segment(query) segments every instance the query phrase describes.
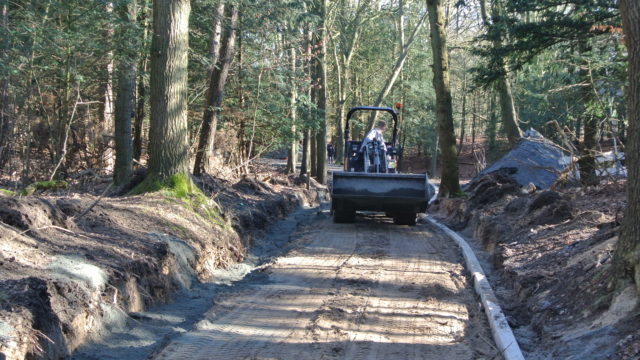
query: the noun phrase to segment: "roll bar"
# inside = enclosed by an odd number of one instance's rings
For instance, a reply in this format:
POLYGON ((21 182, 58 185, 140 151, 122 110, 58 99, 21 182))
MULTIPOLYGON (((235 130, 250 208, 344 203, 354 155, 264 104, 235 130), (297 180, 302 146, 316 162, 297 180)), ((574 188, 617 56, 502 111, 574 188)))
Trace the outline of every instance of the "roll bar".
POLYGON ((397 139, 398 125, 398 115, 392 108, 386 107, 357 106, 359 107, 352 107, 347 113, 345 129, 344 133, 345 141, 345 151, 346 149, 346 145, 349 140, 350 136, 349 124, 352 116, 356 111, 378 111, 387 112, 391 114, 394 120, 392 140, 392 144, 395 148, 397 139))

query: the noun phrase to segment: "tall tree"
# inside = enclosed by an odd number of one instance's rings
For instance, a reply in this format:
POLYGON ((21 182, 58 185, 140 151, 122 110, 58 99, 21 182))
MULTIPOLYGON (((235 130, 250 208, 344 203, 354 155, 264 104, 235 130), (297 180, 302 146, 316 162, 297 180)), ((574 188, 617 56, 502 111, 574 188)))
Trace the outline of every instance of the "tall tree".
MULTIPOLYGON (((596 172, 596 154, 598 126, 598 117, 587 110, 588 105, 593 103, 595 95, 590 86, 582 86, 579 91, 580 95, 580 100, 584 105, 582 114, 579 115, 579 122, 583 123, 584 133, 583 141, 579 146, 581 154, 578 162, 580 173, 580 180, 583 185, 588 186, 596 185, 600 182, 596 172)), ((589 84, 591 71, 589 61, 583 57, 580 64, 578 72, 580 81, 589 84)), ((586 39, 581 39, 578 44, 578 50, 580 54, 584 54, 590 50, 586 39)))
POLYGON ((167 182, 175 175, 188 175, 189 157, 187 114, 188 101, 187 94, 187 80, 189 37, 189 24, 190 4, 189 0, 154 0, 153 5, 153 38, 151 48, 150 100, 151 114, 149 141, 149 171, 145 182, 151 185, 154 181, 167 182))
MULTIPOLYGON (((10 109, 9 94, 10 75, 8 67, 2 70, 0 77, 0 169, 2 169, 9 156, 9 150, 11 134, 13 129, 12 113, 10 109)), ((0 40, 0 61, 5 64, 9 64, 9 14, 8 10, 9 0, 3 0, 0 10, 1 14, 0 25, 0 33, 2 40, 0 40)))
POLYGON ((316 167, 316 177, 319 183, 323 184, 327 184, 327 154, 326 150, 327 144, 327 92, 326 45, 327 5, 327 0, 317 0, 318 14, 321 18, 320 25, 317 31, 317 39, 318 53, 316 57, 316 62, 319 85, 317 91, 317 104, 319 119, 319 129, 316 136, 316 154, 317 158, 316 167))
POLYGON ((213 155, 213 150, 218 117, 220 113, 223 99, 224 90, 235 52, 235 45, 238 17, 238 5, 234 4, 226 8, 226 15, 230 20, 229 25, 225 30, 221 40, 220 52, 216 66, 211 73, 206 100, 206 107, 203 116, 194 166, 194 175, 199 175, 207 171, 209 161, 213 155))
POLYGON ((138 45, 136 40, 138 36, 132 30, 136 27, 137 7, 136 0, 131 0, 127 3, 119 4, 116 10, 123 21, 116 30, 116 39, 118 43, 117 88, 115 107, 115 145, 116 155, 114 171, 114 184, 123 185, 129 182, 132 174, 133 149, 132 142, 132 124, 131 119, 134 112, 137 58, 138 45))
POLYGON ((439 190, 439 197, 455 196, 460 190, 458 174, 456 142, 454 130, 452 101, 450 88, 448 51, 446 43, 445 21, 441 0, 427 0, 433 58, 433 83, 436 93, 436 115, 442 159, 442 169, 441 184, 439 190))
POLYGON ((148 43, 149 23, 148 8, 149 0, 143 0, 141 6, 139 18, 140 26, 143 28, 142 33, 142 54, 138 68, 137 97, 136 111, 133 129, 133 155, 135 160, 140 161, 142 154, 143 132, 143 124, 145 117, 146 92, 145 77, 147 70, 149 60, 148 53, 148 43))
MULTIPOLYGON (((114 53, 111 47, 106 53, 106 62, 104 65, 105 82, 103 84, 103 89, 101 121, 99 125, 101 131, 98 133, 101 137, 97 139, 99 145, 98 150, 101 157, 100 166, 109 170, 113 169, 114 162, 113 155, 113 148, 114 142, 111 136, 114 130, 114 104, 113 87, 114 53)), ((104 35, 108 43, 113 43, 115 30, 113 24, 108 24, 104 35)), ((114 8, 113 0, 106 3, 106 11, 110 18, 113 16, 114 8)), ((65 100, 68 108, 68 100, 65 100)), ((68 84, 64 87, 68 88, 68 84)))
MULTIPOLYGON (((373 106, 381 106, 383 102, 392 89, 396 82, 400 73, 402 70, 412 45, 426 20, 427 14, 425 13, 417 22, 409 38, 402 48, 389 76, 386 80, 383 87, 378 94, 374 102, 373 106)), ((367 126, 367 131, 374 127, 373 126, 379 113, 374 111, 370 114, 367 126)), ((405 30, 401 30, 402 33, 405 30)), ((403 33, 401 37, 404 37, 403 33)))
POLYGON ((629 75, 629 85, 627 97, 629 124, 628 135, 626 147, 626 163, 628 171, 627 192, 627 204, 621 232, 614 259, 619 276, 624 280, 629 279, 635 279, 636 288, 640 293, 640 223, 638 219, 640 215, 640 2, 633 0, 620 0, 620 8, 628 53, 629 75))
POLYGON ((509 143, 513 148, 522 135, 519 125, 511 85, 509 79, 510 71, 504 56, 499 51, 506 36, 506 18, 503 14, 501 0, 491 0, 491 22, 487 16, 485 0, 480 0, 481 16, 492 40, 493 51, 492 61, 495 62, 495 68, 497 71, 497 88, 500 101, 501 115, 505 130, 509 143))
MULTIPOLYGON (((312 121, 312 112, 310 106, 307 105, 304 112, 305 119, 305 127, 303 130, 303 149, 301 163, 300 175, 305 175, 310 176, 310 173, 316 169, 312 168, 311 149, 311 141, 312 133, 310 128, 312 121)), ((313 80, 312 39, 311 31, 307 23, 304 32, 305 53, 304 66, 305 77, 308 79, 310 86, 307 86, 306 95, 309 100, 312 99, 313 87, 312 88, 313 80)))
POLYGON ((347 100, 350 95, 351 87, 351 75, 353 59, 361 39, 362 28, 365 23, 375 18, 377 14, 368 14, 371 4, 371 0, 366 0, 359 3, 355 12, 351 11, 352 1, 340 0, 338 4, 337 18, 334 22, 338 35, 329 37, 332 43, 332 49, 334 60, 336 84, 335 92, 336 120, 335 124, 336 130, 336 158, 340 163, 344 156, 344 126, 346 111, 347 100))
MULTIPOLYGON (((296 169, 298 150, 298 139, 296 127, 297 115, 297 96, 298 98, 296 79, 296 73, 297 69, 296 64, 296 47, 292 41, 288 46, 290 73, 289 80, 290 90, 289 94, 290 104, 289 116, 291 125, 291 132, 292 138, 289 146, 286 169, 287 173, 294 173, 296 169)), ((288 33, 293 37, 295 37, 295 30, 290 28, 288 33)))

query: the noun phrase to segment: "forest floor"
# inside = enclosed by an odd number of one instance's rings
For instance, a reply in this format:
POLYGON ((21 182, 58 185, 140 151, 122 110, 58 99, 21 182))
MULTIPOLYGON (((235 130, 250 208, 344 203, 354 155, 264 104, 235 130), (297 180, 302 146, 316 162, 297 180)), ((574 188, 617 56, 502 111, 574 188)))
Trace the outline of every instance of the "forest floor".
POLYGON ((478 187, 469 190, 468 198, 442 200, 431 209, 432 215, 465 236, 482 260, 490 280, 527 359, 614 359, 627 360, 640 358, 640 330, 637 292, 633 283, 622 289, 614 289, 611 264, 625 202, 624 180, 603 180, 599 186, 585 188, 579 187, 541 191, 526 190, 501 177, 485 176, 478 187))
POLYGON ((27 357, 55 359, 67 356, 87 341, 96 340, 136 319, 135 314, 157 305, 173 301, 184 294, 183 289, 189 289, 216 276, 219 269, 231 267, 246 260, 252 254, 248 251, 268 226, 303 205, 316 206, 326 197, 326 188, 313 183, 309 191, 297 179, 269 168, 263 172, 230 180, 208 179, 201 184, 205 191, 215 202, 194 198, 177 198, 165 193, 130 196, 95 196, 104 192, 107 184, 97 179, 80 180, 63 190, 38 191, 34 196, 19 196, 0 192, 0 359, 21 359, 27 357))

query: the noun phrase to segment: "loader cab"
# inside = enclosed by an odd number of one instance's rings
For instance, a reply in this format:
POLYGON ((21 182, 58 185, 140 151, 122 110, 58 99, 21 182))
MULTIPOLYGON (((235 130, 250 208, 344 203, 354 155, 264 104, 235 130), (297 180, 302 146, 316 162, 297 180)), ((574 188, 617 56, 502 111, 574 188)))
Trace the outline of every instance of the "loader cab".
POLYGON ((399 153, 397 144, 398 122, 398 115, 392 108, 384 107, 374 107, 362 106, 351 108, 347 114, 344 134, 345 138, 344 157, 343 161, 344 165, 344 171, 348 172, 381 173, 397 173, 397 162, 399 153), (390 142, 386 142, 384 145, 375 143, 375 145, 369 144, 369 149, 362 150, 362 140, 350 140, 350 124, 355 114, 360 111, 365 112, 377 111, 390 114, 393 120, 393 127, 392 138, 390 142))
MULTIPOLYGON (((357 141, 346 141, 345 150, 344 171, 352 172, 376 172, 370 168, 365 171, 364 165, 365 163, 364 159, 365 153, 361 151, 362 141, 357 141)), ((382 172, 391 173, 397 173, 397 167, 395 166, 398 155, 398 151, 392 142, 385 142, 386 154, 390 158, 388 162, 387 170, 382 172)), ((369 164, 374 163, 370 158, 369 164)))

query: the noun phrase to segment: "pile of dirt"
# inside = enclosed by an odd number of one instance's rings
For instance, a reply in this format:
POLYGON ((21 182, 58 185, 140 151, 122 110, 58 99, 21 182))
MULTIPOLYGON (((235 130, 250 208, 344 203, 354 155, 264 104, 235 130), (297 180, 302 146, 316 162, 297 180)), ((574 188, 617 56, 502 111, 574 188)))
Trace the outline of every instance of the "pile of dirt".
POLYGON ((102 336, 112 327, 122 326, 130 312, 139 312, 152 305, 170 301, 178 289, 191 287, 194 282, 207 280, 214 276, 216 270, 242 261, 256 236, 272 223, 302 205, 314 206, 326 195, 326 188, 313 183, 309 191, 298 185, 295 177, 279 174, 263 174, 242 177, 233 181, 203 178, 200 184, 210 198, 206 203, 190 199, 179 199, 160 193, 131 196, 98 197, 71 190, 63 194, 42 194, 24 197, 0 195, 0 359, 57 359, 67 356, 82 343, 102 336))
POLYGON ((535 186, 521 187, 507 169, 478 177, 468 188, 468 199, 443 199, 432 209, 433 215, 449 226, 458 230, 478 249, 484 252, 486 260, 494 269, 491 278, 522 348, 531 359, 559 358, 568 359, 640 359, 640 338, 637 326, 639 320, 637 292, 633 285, 617 293, 611 273, 612 253, 615 247, 625 201, 624 182, 609 182, 596 187, 537 191, 535 186))

